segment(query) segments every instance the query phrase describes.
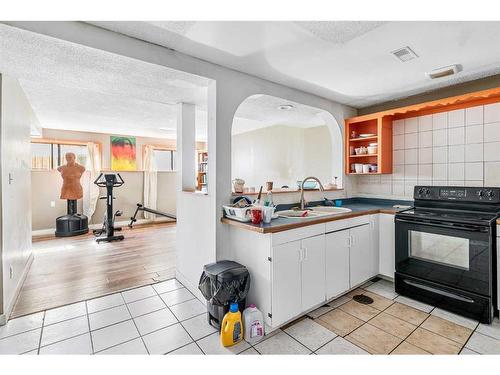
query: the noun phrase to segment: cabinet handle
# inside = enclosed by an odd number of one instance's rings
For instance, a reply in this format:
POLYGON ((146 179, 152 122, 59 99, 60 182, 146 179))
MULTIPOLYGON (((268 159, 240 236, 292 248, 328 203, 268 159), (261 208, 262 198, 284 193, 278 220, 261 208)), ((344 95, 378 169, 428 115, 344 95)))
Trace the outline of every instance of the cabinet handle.
POLYGON ((307 261, 308 257, 308 255, 307 248, 303 248, 302 251, 303 249, 303 260, 307 261))
POLYGON ((346 243, 347 241, 347 247, 349 247, 350 249, 351 245, 351 236, 348 236, 347 239, 346 243))
POLYGON ((299 261, 302 261, 303 259, 302 249, 301 247, 298 251, 299 257, 299 261))
POLYGON ((351 235, 350 237, 351 239, 350 243, 351 241, 351 246, 354 246, 355 242, 355 237, 351 235))

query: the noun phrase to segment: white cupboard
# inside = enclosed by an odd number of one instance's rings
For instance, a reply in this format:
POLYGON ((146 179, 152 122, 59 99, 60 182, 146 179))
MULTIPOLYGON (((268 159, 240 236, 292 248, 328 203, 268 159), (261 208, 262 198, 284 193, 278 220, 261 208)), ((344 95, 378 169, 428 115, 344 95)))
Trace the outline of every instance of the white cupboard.
POLYGON ((349 230, 342 230, 326 234, 325 241, 326 257, 325 261, 326 267, 326 298, 329 299, 339 295, 349 289, 350 285, 349 276, 349 262, 350 240, 350 235, 349 230))
POLYGON ((372 248, 370 244, 370 230, 369 225, 364 225, 356 227, 350 229, 350 260, 349 264, 350 276, 350 286, 351 288, 358 285, 372 277, 372 270, 371 257, 372 248))
POLYGON ((313 237, 307 238, 301 241, 302 249, 301 273, 302 291, 302 310, 305 311, 325 301, 326 300, 325 271, 325 234, 313 237))
POLYGON ((379 214, 379 273, 384 276, 394 278, 395 266, 395 230, 394 215, 390 214, 379 214))

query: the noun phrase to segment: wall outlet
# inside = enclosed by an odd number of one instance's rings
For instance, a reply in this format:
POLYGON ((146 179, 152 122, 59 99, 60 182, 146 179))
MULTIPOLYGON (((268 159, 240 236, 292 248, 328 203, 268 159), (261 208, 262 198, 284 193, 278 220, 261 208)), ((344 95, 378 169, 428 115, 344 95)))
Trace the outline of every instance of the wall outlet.
POLYGON ((14 271, 12 266, 10 266, 9 269, 9 278, 12 279, 14 275, 14 271))
POLYGON ((54 208, 55 206, 55 201, 51 201, 50 203, 50 207, 54 208))

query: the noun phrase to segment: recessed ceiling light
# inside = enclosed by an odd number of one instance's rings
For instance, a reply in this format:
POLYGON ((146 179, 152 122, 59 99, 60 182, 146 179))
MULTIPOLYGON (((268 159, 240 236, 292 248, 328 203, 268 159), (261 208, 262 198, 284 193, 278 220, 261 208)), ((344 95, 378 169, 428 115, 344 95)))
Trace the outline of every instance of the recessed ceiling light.
POLYGON ((460 65, 455 64, 453 65, 447 66, 435 69, 429 72, 426 72, 426 74, 430 79, 434 79, 443 77, 455 74, 459 72, 460 70, 460 65))
POLYGON ((295 108, 295 106, 291 104, 283 104, 276 107, 280 110, 290 110, 295 108))

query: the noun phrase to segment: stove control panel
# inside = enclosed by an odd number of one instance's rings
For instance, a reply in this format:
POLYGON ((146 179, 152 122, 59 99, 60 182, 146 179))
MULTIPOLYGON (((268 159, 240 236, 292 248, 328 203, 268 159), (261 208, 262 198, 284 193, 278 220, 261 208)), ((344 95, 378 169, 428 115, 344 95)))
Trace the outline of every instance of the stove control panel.
POLYGON ((500 188, 496 187, 464 187, 442 186, 415 186, 414 195, 414 199, 425 200, 455 201, 468 202, 500 203, 500 188))

